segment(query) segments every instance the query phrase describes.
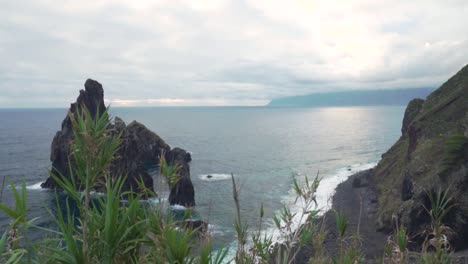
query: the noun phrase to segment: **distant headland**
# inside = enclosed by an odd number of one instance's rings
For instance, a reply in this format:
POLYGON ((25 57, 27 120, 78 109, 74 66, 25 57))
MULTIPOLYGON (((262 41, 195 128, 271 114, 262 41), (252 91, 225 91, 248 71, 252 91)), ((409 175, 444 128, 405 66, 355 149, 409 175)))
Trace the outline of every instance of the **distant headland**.
POLYGON ((367 106, 390 105, 398 105, 405 106, 414 98, 426 98, 435 88, 412 88, 410 89, 361 90, 324 93, 315 93, 311 94, 277 98, 272 100, 266 105, 269 107, 314 107, 337 106, 367 106))

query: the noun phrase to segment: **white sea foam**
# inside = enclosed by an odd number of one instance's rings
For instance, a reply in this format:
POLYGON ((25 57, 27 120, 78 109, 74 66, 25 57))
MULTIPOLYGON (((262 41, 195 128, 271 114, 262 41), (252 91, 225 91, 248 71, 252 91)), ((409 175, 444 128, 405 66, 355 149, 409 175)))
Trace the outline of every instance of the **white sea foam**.
POLYGON ((40 182, 30 185, 26 186, 26 189, 31 190, 42 190, 43 188, 42 189, 41 184, 44 182, 40 182))
POLYGON ((213 174, 205 174, 199 175, 199 177, 201 180, 208 181, 213 181, 226 180, 231 179, 231 174, 215 173, 211 173, 213 174))
MULTIPOLYGON (((147 203, 148 202, 152 204, 156 204, 163 203, 167 201, 167 198, 165 197, 160 198, 156 197, 152 197, 152 198, 147 199, 147 203)), ((144 201, 146 200, 141 200, 144 201)))
POLYGON ((223 234, 225 233, 225 229, 224 231, 220 226, 211 224, 208 224, 208 231, 210 235, 216 235, 223 234))
MULTIPOLYGON (((308 209, 316 209, 320 210, 319 214, 321 215, 331 208, 331 199, 335 192, 336 187, 350 176, 360 171, 366 170, 375 167, 377 163, 375 162, 371 162, 373 163, 357 164, 352 165, 336 170, 335 173, 328 177, 324 177, 321 181, 316 194, 317 207, 308 209)), ((285 196, 282 203, 289 207, 292 213, 297 213, 293 219, 293 229, 297 229, 304 222, 306 217, 301 217, 303 208, 302 206, 303 202, 300 198, 295 203, 296 197, 291 190, 291 195, 285 196)), ((269 228, 265 230, 265 233, 272 236, 275 242, 281 242, 281 238, 279 230, 271 223, 269 228)))
POLYGON ((360 164, 356 164, 352 165, 342 168, 338 169, 333 176, 324 178, 320 183, 317 192, 316 199, 317 197, 318 208, 320 208, 323 213, 331 208, 331 197, 334 195, 336 187, 342 182, 348 179, 352 175, 358 172, 365 170, 370 169, 376 166, 378 162, 372 162, 370 163, 360 164))
POLYGON ((182 205, 176 204, 172 205, 169 207, 173 210, 187 210, 188 208, 182 205))
MULTIPOLYGON (((105 194, 101 192, 91 191, 90 192, 90 196, 93 197, 101 197, 105 195, 105 194)), ((84 192, 79 192, 82 193, 84 192)))
MULTIPOLYGON (((336 187, 350 176, 358 172, 372 168, 376 166, 378 162, 371 162, 373 163, 356 164, 341 168, 335 171, 335 173, 322 179, 316 193, 317 207, 315 208, 320 210, 321 215, 331 208, 331 197, 334 195, 336 187)), ((291 194, 284 197, 282 203, 289 207, 292 213, 297 215, 293 219, 292 229, 297 229, 304 222, 306 217, 301 218, 302 206, 302 201, 299 199, 295 201, 296 197, 291 189, 291 194)), ((266 224, 269 226, 263 233, 271 236, 274 242, 281 242, 282 240, 279 230, 274 225, 273 221, 269 219, 266 224)), ((235 257, 237 245, 237 241, 234 241, 230 244, 227 259, 231 260, 235 257)), ((234 263, 227 261, 224 263, 234 263)))
MULTIPOLYGON (((236 240, 229 244, 228 251, 225 258, 223 259, 223 263, 228 264, 233 264, 236 262, 234 261, 236 256, 238 244, 236 240)), ((218 250, 213 253, 215 256, 218 252, 218 250)), ((221 250, 220 248, 219 250, 221 250)))

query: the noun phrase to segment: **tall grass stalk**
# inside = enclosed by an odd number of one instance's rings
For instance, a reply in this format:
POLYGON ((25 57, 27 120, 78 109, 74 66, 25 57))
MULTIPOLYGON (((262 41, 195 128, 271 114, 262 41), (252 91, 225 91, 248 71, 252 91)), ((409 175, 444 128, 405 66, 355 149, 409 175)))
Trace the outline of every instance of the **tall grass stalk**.
POLYGON ((236 217, 234 225, 236 231, 237 237, 238 246, 235 258, 235 262, 240 264, 243 263, 248 263, 249 258, 246 251, 245 246, 247 242, 248 228, 247 224, 242 223, 240 206, 239 197, 240 189, 236 182, 235 178, 233 173, 231 173, 232 186, 233 190, 233 198, 236 211, 236 217))
POLYGON ((344 251, 345 235, 347 230, 348 224, 346 215, 344 214, 340 211, 335 211, 335 215, 336 227, 338 233, 339 249, 339 255, 340 261, 343 261, 343 257, 345 256, 344 251))
POLYGON ((4 189, 5 185, 5 181, 6 177, 4 175, 2 178, 2 184, 0 190, 0 203, 2 203, 4 189))

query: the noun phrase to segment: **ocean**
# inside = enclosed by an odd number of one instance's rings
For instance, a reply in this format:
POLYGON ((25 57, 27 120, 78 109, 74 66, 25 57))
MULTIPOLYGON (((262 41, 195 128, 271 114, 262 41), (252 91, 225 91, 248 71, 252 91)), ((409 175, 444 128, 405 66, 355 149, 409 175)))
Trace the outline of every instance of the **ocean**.
MULTIPOLYGON (((241 185, 240 200, 242 216, 254 229, 259 220, 259 207, 263 204, 266 217, 270 216, 284 205, 293 207, 292 174, 307 175, 312 178, 318 173, 323 178, 318 193, 319 208, 325 210, 336 185, 355 172, 375 166, 381 156, 399 137, 405 106, 378 106, 373 107, 278 108, 262 107, 236 107, 110 108, 111 115, 121 117, 127 124, 134 120, 141 122, 161 137, 172 147, 180 147, 192 152, 191 177, 194 185, 196 204, 194 215, 209 222, 209 230, 218 246, 233 246, 235 238, 233 226, 235 209, 232 194, 231 172, 235 175, 241 185)), ((55 132, 60 129, 61 123, 66 114, 67 109, 0 109, 0 185, 3 177, 19 186, 24 180, 28 189, 28 218, 40 217, 35 223, 41 226, 48 226, 52 224, 46 207, 56 210, 54 192, 41 189, 39 184, 48 177, 50 146, 55 132)), ((4 232, 10 222, 6 214, 0 211, 0 233, 4 232)), ((12 205, 12 194, 10 188, 6 187, 3 194, 3 202, 12 205)), ((267 218, 263 226, 266 232, 273 232, 271 218, 267 218)), ((32 230, 32 240, 44 236, 40 230, 32 230)), ((184 210, 183 206, 174 206, 173 211, 184 210)), ((163 190, 159 193, 163 198, 169 194, 163 190)))

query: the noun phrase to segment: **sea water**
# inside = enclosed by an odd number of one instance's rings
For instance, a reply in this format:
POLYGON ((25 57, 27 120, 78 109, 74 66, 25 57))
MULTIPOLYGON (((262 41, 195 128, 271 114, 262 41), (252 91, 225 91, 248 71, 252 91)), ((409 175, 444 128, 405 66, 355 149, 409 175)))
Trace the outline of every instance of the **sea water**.
MULTIPOLYGON (((231 172, 240 184, 240 202, 242 217, 253 229, 259 222, 259 208, 263 204, 266 218, 263 227, 265 232, 275 234, 270 216, 284 205, 295 209, 292 187, 292 174, 299 175, 300 180, 305 174, 312 178, 318 173, 322 179, 317 195, 319 209, 325 210, 337 184, 355 172, 372 167, 377 163, 381 156, 399 137, 404 108, 399 106, 375 107, 283 108, 251 107, 201 107, 179 108, 111 108, 111 114, 122 118, 127 124, 134 120, 141 122, 161 137, 172 147, 180 147, 192 152, 191 177, 194 185, 196 202, 195 215, 209 223, 209 230, 218 246, 232 246, 235 239, 233 224, 235 213, 232 192, 231 172)), ((41 189, 39 184, 48 177, 50 146, 55 132, 60 129, 61 123, 66 114, 67 109, 2 109, 0 113, 0 185, 3 177, 18 185, 24 180, 28 190, 28 218, 39 217, 35 224, 45 227, 52 225, 49 214, 45 207, 56 210, 54 192, 41 189)), ((4 213, 0 211, 0 231, 5 230, 10 222, 4 213)), ((5 187, 2 201, 11 205, 13 201, 11 190, 5 187)), ((168 190, 156 187, 164 203, 168 190)), ((33 231, 32 238, 39 238, 44 235, 41 231, 33 231)), ((172 206, 173 211, 184 211, 184 206, 172 206)))

